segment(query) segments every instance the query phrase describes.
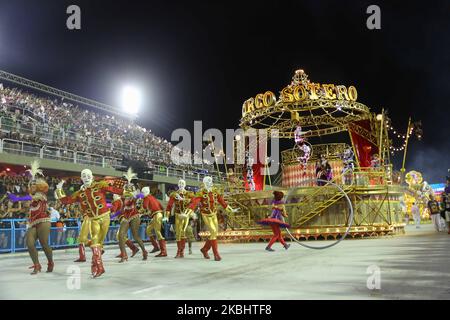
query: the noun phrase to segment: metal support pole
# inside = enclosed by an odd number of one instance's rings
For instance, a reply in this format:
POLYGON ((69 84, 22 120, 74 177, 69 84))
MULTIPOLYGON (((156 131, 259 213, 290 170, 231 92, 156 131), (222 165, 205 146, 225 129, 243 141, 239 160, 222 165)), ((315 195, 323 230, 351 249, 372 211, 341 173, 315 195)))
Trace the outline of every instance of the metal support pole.
POLYGON ((383 137, 384 119, 384 107, 382 110, 380 124, 380 133, 379 148, 380 164, 384 163, 383 162, 383 154, 384 156, 383 147, 383 137))
POLYGON ((411 118, 409 116, 408 125, 406 136, 406 140, 405 143, 404 153, 401 171, 401 184, 405 183, 404 182, 405 176, 405 166, 407 150, 408 143, 410 134, 411 118))

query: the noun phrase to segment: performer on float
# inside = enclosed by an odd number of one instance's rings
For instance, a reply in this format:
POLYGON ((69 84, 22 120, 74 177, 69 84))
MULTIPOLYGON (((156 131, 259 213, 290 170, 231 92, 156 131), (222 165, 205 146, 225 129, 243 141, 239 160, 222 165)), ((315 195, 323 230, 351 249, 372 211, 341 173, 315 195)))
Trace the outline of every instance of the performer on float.
MULTIPOLYGON (((113 201, 111 205, 111 219, 113 219, 117 218, 119 223, 119 227, 117 231, 116 236, 117 241, 119 241, 120 225, 121 224, 124 217, 123 212, 121 211, 123 207, 123 202, 122 197, 116 194, 113 194, 113 201)), ((125 240, 125 244, 131 249, 132 253, 131 257, 134 257, 135 255, 139 250, 130 239, 126 238, 125 240)), ((121 251, 118 256, 115 257, 117 258, 122 258, 122 254, 121 251)))
MULTIPOLYGON (((316 177, 317 179, 329 181, 332 180, 332 170, 330 165, 324 155, 321 155, 320 159, 317 165, 316 166, 316 177)), ((322 186, 326 184, 326 182, 321 181, 317 181, 317 186, 322 186)))
POLYGON ((106 200, 106 193, 110 193, 122 195, 123 189, 112 186, 105 180, 95 181, 91 169, 84 169, 81 173, 81 179, 83 184, 79 190, 67 197, 62 188, 65 180, 60 182, 57 186, 55 195, 60 202, 65 205, 75 203, 79 203, 82 211, 87 216, 90 221, 91 227, 91 248, 93 252, 91 270, 93 277, 100 277, 105 271, 101 256, 103 243, 108 231, 110 223, 110 210, 107 205, 106 200))
POLYGON ((354 170, 354 154, 351 148, 349 146, 346 150, 345 148, 343 155, 342 154, 343 164, 342 175, 344 179, 344 184, 349 185, 352 183, 352 179, 354 170))
POLYGON ((178 182, 178 190, 171 193, 169 201, 166 208, 166 217, 170 217, 172 208, 174 208, 175 222, 175 232, 177 244, 177 253, 175 258, 183 258, 186 240, 186 230, 188 226, 189 222, 189 217, 185 215, 185 211, 193 198, 195 193, 185 190, 186 184, 185 180, 181 179, 178 182))
POLYGON ((51 225, 51 221, 49 213, 47 210, 47 194, 49 187, 44 178, 42 170, 39 167, 39 162, 35 159, 31 164, 31 169, 27 170, 31 175, 31 179, 28 185, 28 189, 29 195, 22 197, 18 197, 12 194, 8 194, 9 199, 14 202, 21 201, 31 201, 26 234, 26 243, 29 254, 33 262, 33 270, 31 274, 34 275, 41 271, 41 266, 38 257, 38 252, 35 245, 38 238, 48 261, 47 270, 46 272, 52 272, 54 267, 52 252, 52 250, 48 243, 51 225))
POLYGON ((134 173, 130 167, 124 176, 128 183, 124 189, 123 198, 124 198, 123 202, 122 217, 119 229, 119 245, 121 258, 120 263, 127 261, 128 258, 125 247, 126 242, 130 241, 127 237, 128 230, 130 229, 134 239, 142 250, 143 260, 147 260, 148 255, 143 242, 139 234, 139 229, 141 222, 140 215, 136 207, 136 202, 140 194, 133 185, 132 180, 137 178, 137 174, 134 173))
POLYGON ((296 144, 296 145, 300 146, 301 145, 306 141, 304 137, 303 139, 303 135, 306 133, 303 133, 301 126, 297 126, 295 131, 294 132, 294 140, 296 144))
POLYGON ((152 219, 147 227, 146 232, 149 237, 151 242, 153 246, 153 250, 149 253, 152 253, 160 251, 161 252, 154 257, 167 257, 166 241, 161 232, 162 223, 167 221, 167 217, 163 217, 163 207, 159 201, 155 197, 150 194, 150 189, 151 188, 147 187, 142 188, 142 193, 144 197, 142 206, 142 210, 143 214, 147 214, 152 219), (156 242, 152 232, 155 232, 158 242, 156 242))
POLYGON ((289 224, 285 223, 283 218, 286 218, 287 216, 283 200, 284 194, 280 191, 273 191, 274 199, 272 202, 272 212, 269 217, 258 222, 258 224, 264 225, 268 225, 272 228, 273 236, 265 249, 266 250, 271 252, 275 250, 271 248, 274 243, 278 241, 283 245, 286 250, 291 246, 285 242, 281 232, 280 228, 289 228, 289 224))
POLYGON ((309 161, 311 154, 311 150, 310 146, 306 143, 304 143, 298 147, 300 148, 300 149, 303 153, 303 155, 298 158, 298 160, 300 163, 302 167, 302 169, 306 169, 308 161, 309 161))
POLYGON ((256 189, 254 180, 253 167, 254 161, 253 159, 249 154, 247 150, 246 157, 246 164, 247 162, 246 168, 246 172, 247 182, 251 191, 255 191, 256 189))
POLYGON ((372 169, 376 169, 380 168, 381 164, 381 161, 378 154, 373 154, 372 156, 371 163, 371 167, 372 169))
POLYGON ((200 250, 202 253, 205 259, 209 259, 208 251, 212 248, 215 260, 220 262, 221 258, 218 251, 217 236, 219 230, 218 225, 217 211, 219 204, 229 213, 235 213, 240 209, 234 209, 226 203, 222 195, 214 186, 212 178, 213 177, 207 176, 203 180, 203 187, 192 199, 185 213, 188 217, 193 217, 194 211, 200 205, 200 212, 204 222, 210 233, 209 239, 205 243, 204 247, 200 250))

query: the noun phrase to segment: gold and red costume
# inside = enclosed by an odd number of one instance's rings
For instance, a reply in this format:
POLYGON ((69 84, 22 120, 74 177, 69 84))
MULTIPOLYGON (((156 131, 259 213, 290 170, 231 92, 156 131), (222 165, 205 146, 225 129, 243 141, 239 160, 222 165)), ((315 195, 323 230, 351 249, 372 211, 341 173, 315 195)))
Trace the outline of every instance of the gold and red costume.
POLYGON ((82 186, 79 191, 77 191, 70 196, 66 196, 62 189, 57 189, 56 194, 61 203, 66 205, 74 203, 79 203, 83 214, 87 216, 90 222, 91 236, 91 246, 93 253, 91 269, 94 277, 98 277, 105 272, 101 256, 101 251, 103 243, 108 231, 110 223, 110 210, 107 205, 106 200, 106 193, 110 193, 122 195, 123 193, 123 189, 112 186, 106 181, 93 181, 89 186, 82 186))
POLYGON ((189 216, 185 215, 185 212, 193 197, 194 197, 194 193, 186 190, 178 190, 171 193, 169 201, 166 207, 166 217, 169 217, 173 207, 175 216, 175 232, 177 244, 177 254, 174 258, 183 258, 186 240, 186 230, 188 226, 189 222, 189 216))
POLYGON ((216 262, 221 260, 218 250, 217 239, 217 235, 219 230, 217 212, 219 205, 223 207, 228 212, 234 212, 224 199, 222 194, 215 188, 213 188, 209 191, 204 188, 202 188, 192 199, 188 207, 188 213, 190 216, 199 205, 202 218, 210 233, 209 237, 201 251, 206 259, 209 259, 208 251, 212 248, 216 262))
POLYGON ((48 185, 43 178, 34 179, 38 173, 42 175, 42 171, 39 168, 39 163, 35 160, 31 165, 31 169, 27 170, 32 174, 32 179, 29 183, 29 190, 30 194, 22 197, 18 197, 13 194, 8 194, 9 199, 14 202, 25 201, 31 201, 29 209, 28 226, 25 237, 29 254, 33 262, 32 270, 34 271, 30 274, 34 275, 41 271, 41 266, 39 262, 38 252, 36 246, 36 242, 38 239, 47 258, 48 262, 47 272, 52 272, 54 267, 52 252, 52 250, 48 243, 51 226, 51 222, 50 215, 48 211, 47 200, 48 185))
POLYGON ((166 243, 165 239, 161 232, 163 213, 163 207, 159 201, 155 197, 149 194, 144 197, 143 201, 142 208, 145 214, 148 214, 151 219, 151 221, 147 227, 146 232, 150 239, 154 247, 151 253, 161 250, 161 252, 154 257, 163 257, 167 256, 166 243), (152 231, 154 231, 157 238, 158 242, 157 244, 153 236, 152 231))
MULTIPOLYGON (((123 200, 122 198, 118 198, 118 199, 113 201, 111 204, 111 211, 112 213, 116 213, 120 211, 120 213, 117 217, 119 224, 120 225, 124 218, 123 212, 121 211, 123 206, 123 200)), ((125 244, 132 250, 132 254, 131 257, 133 257, 139 250, 130 239, 126 238, 125 239, 125 244)), ((116 234, 116 238, 119 242, 120 227, 119 227, 116 234)), ((122 253, 115 257, 118 258, 122 258, 122 253)))
MULTIPOLYGON (((126 196, 123 201, 123 208, 121 216, 122 216, 121 222, 119 230, 119 245, 121 252, 121 258, 120 262, 125 262, 128 258, 125 248, 126 242, 133 243, 125 236, 130 228, 134 239, 139 245, 142 251, 143 256, 143 260, 147 260, 148 253, 145 249, 144 244, 139 234, 139 229, 141 221, 140 216, 141 216, 136 207, 137 200, 134 196, 130 194, 132 196, 126 196)), ((136 250, 132 248, 133 253, 132 256, 134 256, 138 250, 135 246, 136 250)), ((131 248, 130 244, 127 245, 131 248)))
POLYGON ((30 205, 29 217, 28 222, 28 227, 30 228, 34 227, 40 223, 47 222, 52 222, 48 211, 47 210, 47 199, 44 194, 39 192, 31 196, 32 197, 32 201, 30 205))
MULTIPOLYGON (((38 253, 35 244, 37 239, 38 239, 47 258, 48 262, 47 272, 52 272, 54 267, 52 252, 52 250, 48 242, 51 225, 51 221, 48 210, 46 195, 42 192, 37 192, 31 195, 32 200, 31 201, 28 222, 28 227, 26 235, 26 242, 28 250, 33 262, 33 270, 32 274, 35 274, 41 271, 41 266, 38 259, 38 253)), ((48 189, 47 185, 44 189, 48 189)))

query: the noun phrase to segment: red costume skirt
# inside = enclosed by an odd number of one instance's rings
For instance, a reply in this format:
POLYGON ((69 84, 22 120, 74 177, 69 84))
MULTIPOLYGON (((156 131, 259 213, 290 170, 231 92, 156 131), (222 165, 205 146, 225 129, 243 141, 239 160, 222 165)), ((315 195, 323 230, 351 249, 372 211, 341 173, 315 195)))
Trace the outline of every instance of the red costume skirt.
POLYGON ((282 228, 289 228, 290 226, 290 225, 278 219, 272 218, 267 218, 259 221, 257 223, 261 225, 265 225, 268 226, 276 224, 277 225, 282 228))

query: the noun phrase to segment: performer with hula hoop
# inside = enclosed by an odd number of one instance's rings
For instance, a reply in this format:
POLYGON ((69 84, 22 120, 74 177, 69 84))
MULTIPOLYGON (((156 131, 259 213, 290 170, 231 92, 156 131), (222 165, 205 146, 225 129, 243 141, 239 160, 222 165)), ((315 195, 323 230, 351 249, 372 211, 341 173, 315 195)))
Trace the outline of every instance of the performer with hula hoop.
POLYGON ((265 249, 266 250, 271 252, 276 251, 270 247, 277 241, 278 241, 283 245, 286 250, 291 246, 285 242, 281 234, 280 228, 290 228, 289 224, 285 223, 283 218, 287 218, 287 215, 283 201, 284 193, 280 191, 273 191, 274 199, 272 202, 272 212, 269 217, 258 222, 258 224, 270 226, 273 232, 273 236, 265 249))

